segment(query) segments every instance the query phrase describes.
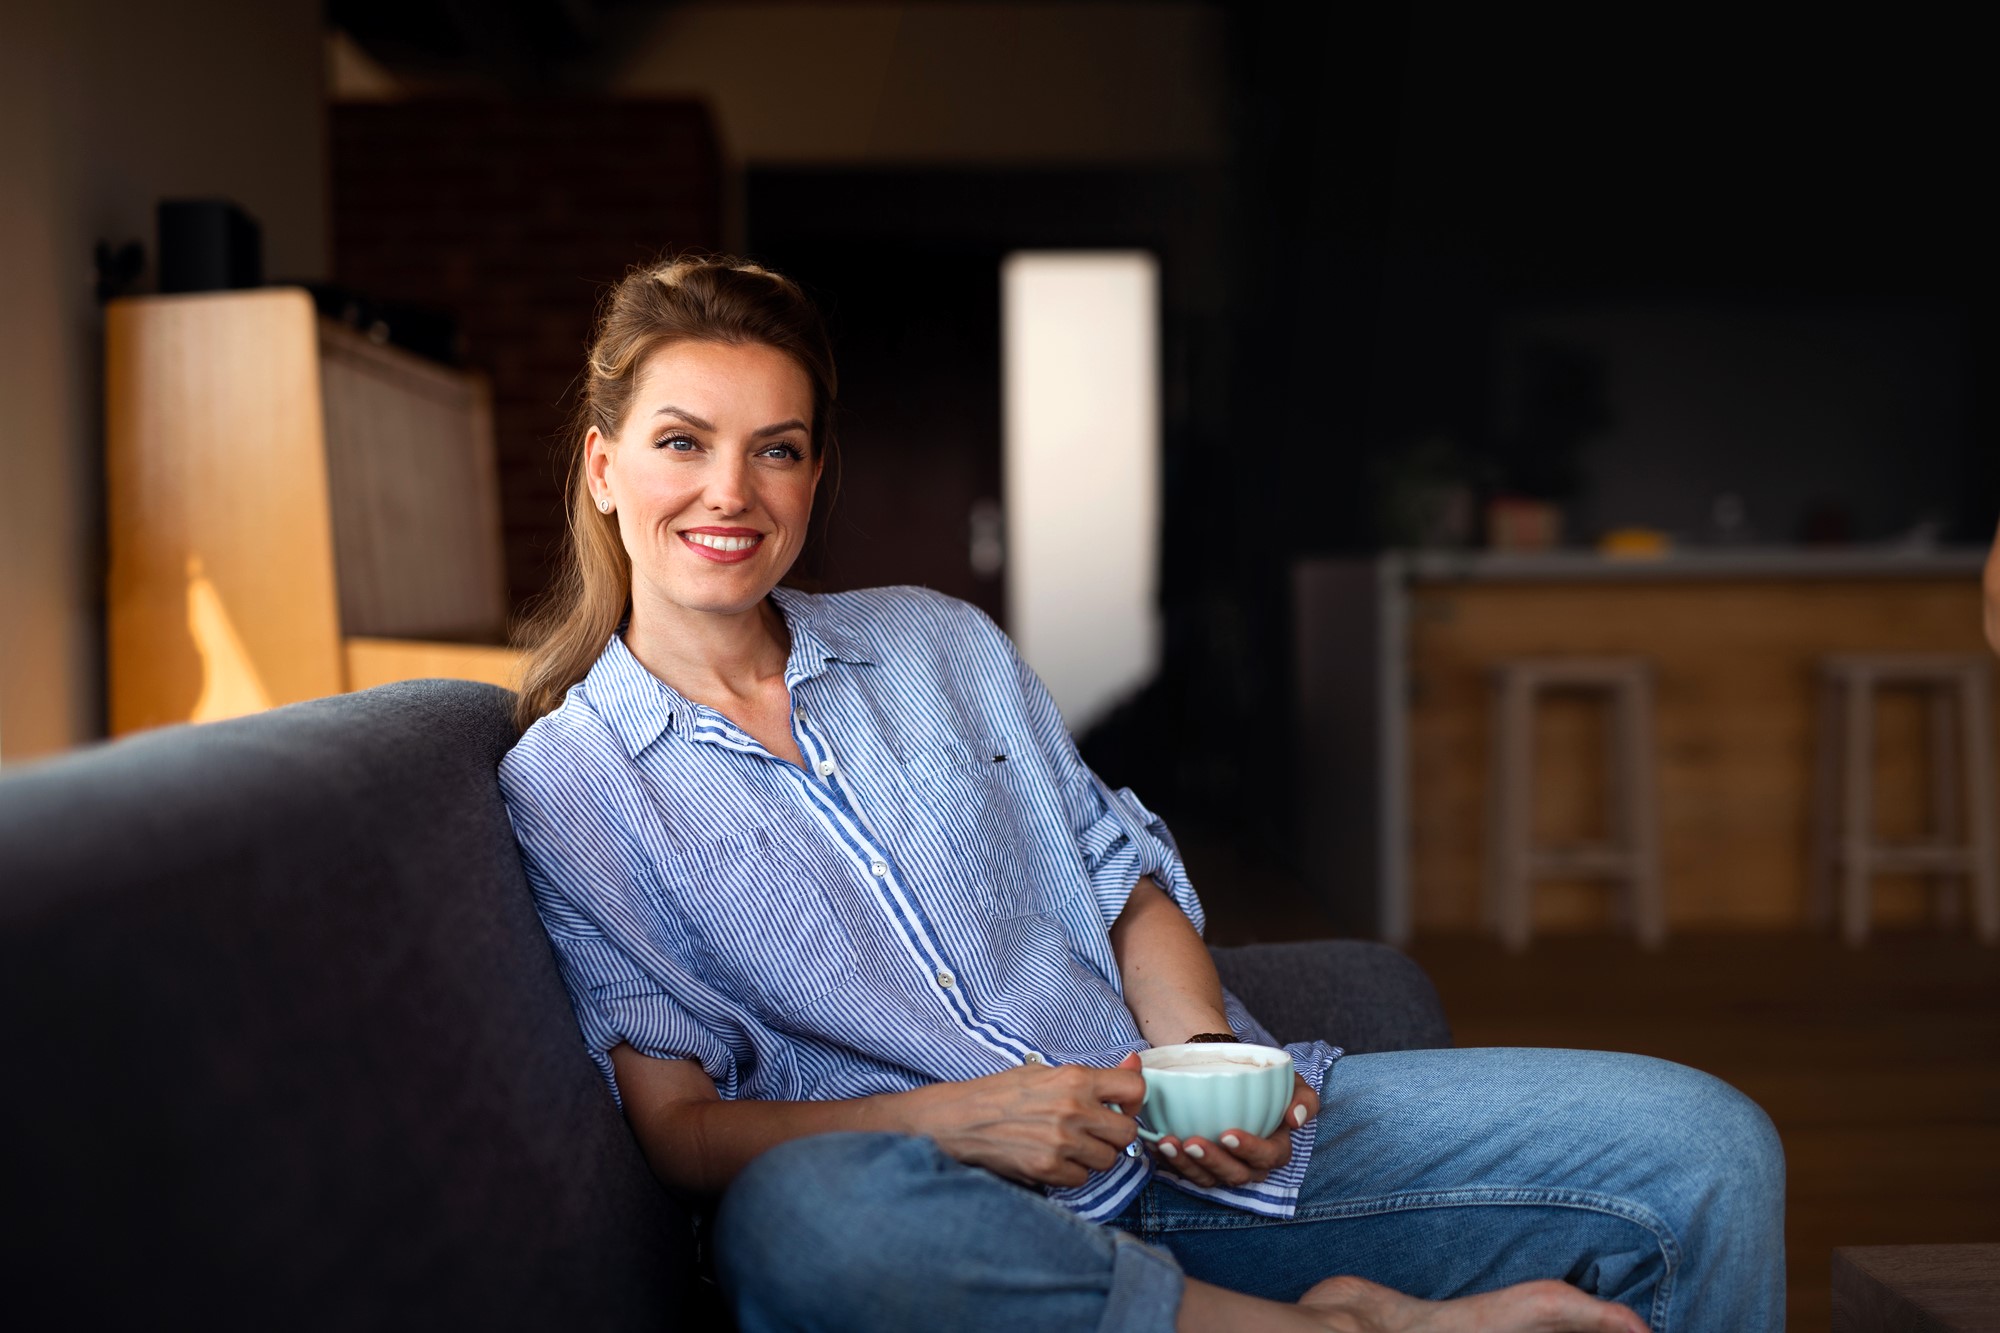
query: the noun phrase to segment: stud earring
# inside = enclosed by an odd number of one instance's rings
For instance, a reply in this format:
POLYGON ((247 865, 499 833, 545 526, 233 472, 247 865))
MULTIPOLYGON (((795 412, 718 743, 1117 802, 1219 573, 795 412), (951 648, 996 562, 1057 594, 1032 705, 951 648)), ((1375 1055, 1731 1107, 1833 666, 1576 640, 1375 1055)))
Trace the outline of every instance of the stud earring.
POLYGON ((612 507, 609 498, 600 498, 598 502, 598 506, 603 513, 609 514, 612 507))

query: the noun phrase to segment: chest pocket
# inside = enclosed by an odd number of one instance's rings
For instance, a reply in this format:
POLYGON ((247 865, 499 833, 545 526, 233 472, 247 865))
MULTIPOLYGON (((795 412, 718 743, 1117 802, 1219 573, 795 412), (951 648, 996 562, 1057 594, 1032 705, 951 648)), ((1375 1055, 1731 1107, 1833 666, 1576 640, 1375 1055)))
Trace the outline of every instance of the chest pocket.
POLYGON ((785 853, 762 828, 694 846, 669 873, 666 894, 693 932, 718 987, 772 1020, 793 1017, 855 980, 855 957, 852 942, 810 861, 785 853))
POLYGON ((936 871, 952 877, 996 918, 1042 912, 1047 902, 1041 839, 1051 836, 1048 811, 1041 811, 1028 754, 1013 752, 1006 740, 951 746, 910 755, 904 764, 914 817, 932 824, 955 860, 936 871))

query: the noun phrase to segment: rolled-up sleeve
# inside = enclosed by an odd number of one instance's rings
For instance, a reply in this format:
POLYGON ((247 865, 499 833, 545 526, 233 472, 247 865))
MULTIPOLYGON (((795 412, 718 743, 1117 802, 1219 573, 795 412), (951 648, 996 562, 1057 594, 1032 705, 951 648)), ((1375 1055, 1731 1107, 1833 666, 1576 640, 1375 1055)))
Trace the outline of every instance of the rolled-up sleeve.
POLYGON ((1083 769, 1098 811, 1077 832, 1098 910, 1107 928, 1119 918, 1140 876, 1148 876, 1182 908, 1199 933, 1205 926, 1204 910, 1190 883, 1178 849, 1164 822, 1146 807, 1128 787, 1114 791, 1093 772, 1083 769))
POLYGON ((551 783, 545 755, 510 756, 501 767, 501 785, 530 888, 590 1056, 621 1105, 609 1051, 623 1043, 652 1058, 697 1060, 725 1098, 736 1095, 739 1067, 733 1051, 677 996, 698 1002, 705 989, 691 977, 660 978, 648 973, 607 935, 602 921, 626 912, 639 894, 632 878, 644 861, 630 852, 597 805, 579 802, 572 808, 555 793, 561 790, 592 790, 587 784, 551 783))
POLYGON ((1076 838, 1099 913, 1107 930, 1119 917, 1140 877, 1148 876, 1179 905, 1199 933, 1205 926, 1205 913, 1189 879, 1178 848, 1165 823, 1128 788, 1113 789, 1086 765, 1043 682, 1019 655, 1010 641, 1006 641, 1016 668, 1027 726, 1048 764, 1076 838))

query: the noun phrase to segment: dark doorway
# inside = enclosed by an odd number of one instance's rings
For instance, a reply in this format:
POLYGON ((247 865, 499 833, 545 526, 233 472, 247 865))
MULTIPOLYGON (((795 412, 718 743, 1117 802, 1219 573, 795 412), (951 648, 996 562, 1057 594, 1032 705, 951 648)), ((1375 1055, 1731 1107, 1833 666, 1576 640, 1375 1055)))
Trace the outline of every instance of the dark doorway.
POLYGON ((800 565, 800 581, 828 591, 896 584, 921 584, 972 602, 1000 621, 1004 613, 1004 570, 976 571, 970 554, 975 508, 998 505, 1001 489, 999 293, 996 258, 984 249, 901 249, 889 260, 873 248, 803 237, 769 244, 760 237, 752 246, 758 257, 803 283, 822 306, 830 323, 840 372, 839 469, 827 475, 818 540, 800 565))

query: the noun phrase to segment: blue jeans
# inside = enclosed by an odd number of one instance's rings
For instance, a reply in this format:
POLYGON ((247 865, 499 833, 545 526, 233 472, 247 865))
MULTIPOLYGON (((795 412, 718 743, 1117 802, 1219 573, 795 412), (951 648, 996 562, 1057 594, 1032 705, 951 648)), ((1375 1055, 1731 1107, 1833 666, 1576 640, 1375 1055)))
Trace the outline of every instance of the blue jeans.
POLYGON ((1767 1116, 1728 1085, 1691 1069, 1643 1057, 1589 1052, 1495 1049, 1384 1053, 1347 1057, 1328 1078, 1315 1148, 1294 1220, 1272 1219, 1212 1204, 1157 1180, 1110 1227, 1087 1223, 1030 1191, 947 1158, 927 1139, 878 1134, 829 1135, 789 1142, 756 1159, 726 1195, 717 1220, 716 1259, 745 1333, 785 1329, 1171 1330, 1183 1275, 1271 1299, 1292 1300, 1323 1277, 1351 1273, 1427 1299, 1466 1295, 1537 1278, 1557 1278, 1636 1310, 1656 1331, 1752 1333, 1783 1328, 1783 1154, 1767 1116))

